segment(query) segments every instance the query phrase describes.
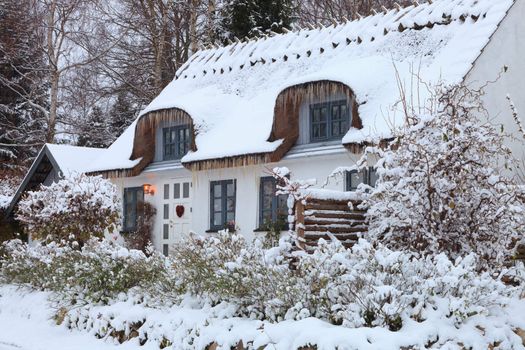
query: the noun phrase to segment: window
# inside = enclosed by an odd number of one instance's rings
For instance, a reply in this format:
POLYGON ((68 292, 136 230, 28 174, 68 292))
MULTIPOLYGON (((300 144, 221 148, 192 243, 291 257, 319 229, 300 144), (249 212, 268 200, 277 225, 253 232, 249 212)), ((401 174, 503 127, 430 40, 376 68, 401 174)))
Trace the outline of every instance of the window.
POLYGON ((169 189, 170 185, 169 184, 165 184, 164 187, 164 198, 165 200, 169 199, 169 189))
POLYGON ((163 239, 167 240, 168 238, 169 240, 169 224, 163 224, 163 239))
POLYGON ((144 200, 144 193, 142 187, 136 187, 132 188, 124 188, 124 198, 123 202, 124 206, 123 211, 124 216, 123 221, 123 230, 126 232, 131 232, 136 230, 137 226, 138 219, 142 216, 144 200))
POLYGON ((190 184, 189 182, 185 182, 184 184, 183 182, 183 198, 189 198, 190 188, 190 184))
POLYGON ((349 128, 350 120, 350 111, 346 100, 341 100, 330 102, 310 105, 310 142, 318 142, 342 138, 345 135, 349 128))
POLYGON ((171 127, 163 128, 163 160, 175 160, 180 159, 188 152, 190 141, 190 127, 187 125, 180 125, 171 127))
POLYGON ((180 197, 180 183, 175 183, 174 186, 174 199, 179 199, 180 197))
POLYGON ((169 204, 164 204, 163 209, 163 219, 168 220, 169 218, 169 204))
POLYGON ((363 183, 368 185, 374 187, 378 178, 376 170, 372 167, 358 171, 354 170, 346 173, 346 191, 355 191, 359 184, 363 183))
POLYGON ((167 244, 163 244, 163 254, 164 256, 168 256, 169 252, 169 245, 167 244))
POLYGON ((275 224, 280 225, 278 224, 286 225, 286 220, 288 211, 287 204, 287 195, 282 194, 280 195, 276 195, 277 188, 276 185, 276 179, 272 177, 262 177, 260 184, 259 213, 259 225, 261 229, 269 229, 269 225, 275 224))
POLYGON ((224 180, 220 181, 214 181, 210 182, 210 230, 220 230, 225 228, 227 224, 235 220, 235 210, 236 184, 235 180, 224 180))

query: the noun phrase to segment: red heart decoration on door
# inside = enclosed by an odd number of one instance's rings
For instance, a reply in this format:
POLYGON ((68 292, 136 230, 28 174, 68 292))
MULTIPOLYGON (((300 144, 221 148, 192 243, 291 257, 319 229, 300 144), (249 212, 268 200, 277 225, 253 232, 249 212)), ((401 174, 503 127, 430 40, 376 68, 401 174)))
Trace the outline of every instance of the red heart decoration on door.
POLYGON ((181 218, 184 214, 185 209, 183 205, 177 205, 176 208, 176 213, 179 218, 181 218))

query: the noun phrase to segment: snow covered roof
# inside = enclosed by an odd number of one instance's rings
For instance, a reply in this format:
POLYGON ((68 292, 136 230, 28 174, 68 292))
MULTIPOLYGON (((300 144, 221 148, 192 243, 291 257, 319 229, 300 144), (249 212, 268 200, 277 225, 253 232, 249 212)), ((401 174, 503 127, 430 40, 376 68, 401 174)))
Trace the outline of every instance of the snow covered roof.
POLYGON ((83 173, 88 172, 98 158, 102 158, 106 154, 108 150, 95 148, 53 144, 45 144, 34 161, 19 187, 12 198, 6 213, 7 216, 11 215, 22 194, 28 190, 34 190, 38 185, 42 184, 53 171, 60 175, 69 175, 75 173, 83 173))
POLYGON ((51 155, 58 168, 63 174, 74 173, 82 173, 87 171, 93 166, 93 162, 97 161, 97 162, 104 158, 107 153, 107 149, 73 146, 69 145, 47 144, 45 146, 51 155))
MULTIPOLYGON (((286 88, 302 83, 325 80, 343 83, 352 89, 355 95, 362 124, 362 129, 351 128, 342 140, 343 144, 359 143, 389 137, 391 128, 404 122, 399 109, 399 83, 404 84, 409 89, 416 80, 415 73, 426 83, 457 83, 462 81, 513 3, 513 0, 436 0, 431 3, 395 9, 357 20, 327 27, 301 30, 199 51, 177 72, 176 77, 141 113, 139 118, 150 112, 164 109, 177 108, 187 112, 191 117, 197 132, 196 151, 190 152, 182 159, 183 163, 275 151, 282 140, 269 141, 272 127, 276 97, 286 88)), ((94 165, 93 170, 125 169, 137 164, 130 160, 136 123, 133 125, 109 149, 105 159, 94 165)))

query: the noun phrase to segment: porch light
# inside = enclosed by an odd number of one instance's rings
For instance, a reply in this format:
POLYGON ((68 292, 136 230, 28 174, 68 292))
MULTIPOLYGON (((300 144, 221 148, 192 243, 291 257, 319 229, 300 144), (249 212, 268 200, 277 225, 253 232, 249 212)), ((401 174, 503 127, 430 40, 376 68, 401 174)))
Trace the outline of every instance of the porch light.
POLYGON ((144 194, 153 195, 154 195, 155 191, 153 186, 150 184, 143 184, 143 190, 144 194))

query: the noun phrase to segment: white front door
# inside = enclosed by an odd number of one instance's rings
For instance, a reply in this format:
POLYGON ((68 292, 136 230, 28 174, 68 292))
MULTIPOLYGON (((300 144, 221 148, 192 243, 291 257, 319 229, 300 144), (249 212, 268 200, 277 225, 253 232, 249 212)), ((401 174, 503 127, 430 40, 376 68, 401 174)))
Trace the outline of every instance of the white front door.
POLYGON ((189 234, 192 214, 192 193, 193 191, 191 179, 182 178, 180 179, 174 179, 169 182, 164 184, 164 192, 162 213, 163 221, 161 237, 162 247, 163 254, 167 254, 171 245, 189 234))

